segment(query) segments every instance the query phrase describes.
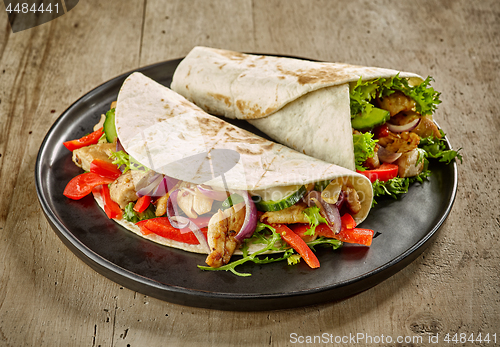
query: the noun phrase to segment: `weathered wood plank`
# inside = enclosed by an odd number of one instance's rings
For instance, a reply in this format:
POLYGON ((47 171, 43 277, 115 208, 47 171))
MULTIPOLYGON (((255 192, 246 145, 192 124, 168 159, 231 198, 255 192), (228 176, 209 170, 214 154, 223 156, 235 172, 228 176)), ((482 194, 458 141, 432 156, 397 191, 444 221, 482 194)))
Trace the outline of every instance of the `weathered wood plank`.
POLYGON ((70 13, 42 26, 14 34, 10 34, 5 15, 0 18, 0 346, 83 346, 215 346, 254 345, 290 346, 292 332, 300 336, 357 334, 422 337, 424 343, 432 334, 460 333, 499 332, 500 216, 498 212, 500 179, 497 174, 500 167, 496 154, 500 152, 498 90, 500 23, 500 3, 496 1, 425 1, 400 2, 275 0, 209 1, 132 1, 108 2, 89 0, 80 2, 70 13), (70 252, 49 228, 35 199, 33 169, 37 151, 45 133, 61 112, 84 93, 112 77, 139 66, 183 56, 195 45, 205 45, 243 51, 288 54, 326 60, 396 68, 433 76, 443 101, 435 117, 456 147, 462 147, 465 160, 459 167, 459 190, 453 210, 436 239, 422 256, 396 275, 364 293, 339 302, 291 310, 243 313, 199 309, 170 304, 123 288, 93 271, 70 252))
POLYGON ((209 1, 198 0, 192 1, 170 1, 166 3, 160 0, 149 0, 147 4, 141 61, 141 65, 146 65, 157 62, 185 56, 194 46, 199 45, 211 46, 241 51, 252 49, 255 38, 252 13, 252 1, 248 0, 225 1, 221 0, 209 1))
POLYGON ((45 220, 36 199, 33 171, 37 152, 45 133, 64 109, 90 89, 119 74, 137 66, 141 31, 129 30, 142 20, 134 15, 142 9, 134 2, 124 3, 118 7, 98 1, 87 1, 81 3, 66 15, 38 27, 13 34, 5 30, 4 14, 1 16, 0 67, 0 155, 0 252, 1 256, 0 277, 0 345, 12 346, 31 345, 67 346, 72 345, 110 345, 113 338, 113 326, 106 323, 107 313, 103 310, 114 302, 113 297, 120 287, 99 275, 79 261, 60 241, 45 220), (131 45, 126 54, 119 54, 121 47, 131 45), (98 13, 114 13, 116 16, 102 16, 98 13))

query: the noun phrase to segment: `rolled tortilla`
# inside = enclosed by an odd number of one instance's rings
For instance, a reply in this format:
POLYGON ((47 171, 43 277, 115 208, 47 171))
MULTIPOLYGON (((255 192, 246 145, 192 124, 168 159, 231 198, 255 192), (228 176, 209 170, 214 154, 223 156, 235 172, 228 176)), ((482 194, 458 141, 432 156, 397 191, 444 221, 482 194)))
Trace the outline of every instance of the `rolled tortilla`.
POLYGON ((361 77, 365 80, 396 76, 413 79, 417 85, 423 79, 415 74, 380 68, 354 66, 346 64, 319 62, 297 59, 269 56, 244 54, 236 52, 205 47, 196 47, 181 61, 174 74, 171 88, 209 113, 230 118, 245 119, 275 140, 298 151, 330 163, 354 170, 354 155, 350 112, 349 83, 358 81, 361 77))
MULTIPOLYGON (((228 191, 254 191, 280 186, 302 185, 327 180, 337 180, 341 182, 348 182, 358 191, 362 208, 353 217, 359 224, 365 219, 371 207, 373 195, 371 183, 366 177, 339 166, 316 159, 260 137, 208 114, 182 96, 139 73, 133 73, 125 81, 119 93, 115 113, 115 122, 118 138, 128 154, 141 164, 155 171, 177 179, 198 184, 205 184, 228 191)), ((153 235, 144 237, 169 246, 204 253, 202 248, 180 246, 179 243, 153 235)), ((142 236, 136 226, 123 223, 124 226, 142 236)))

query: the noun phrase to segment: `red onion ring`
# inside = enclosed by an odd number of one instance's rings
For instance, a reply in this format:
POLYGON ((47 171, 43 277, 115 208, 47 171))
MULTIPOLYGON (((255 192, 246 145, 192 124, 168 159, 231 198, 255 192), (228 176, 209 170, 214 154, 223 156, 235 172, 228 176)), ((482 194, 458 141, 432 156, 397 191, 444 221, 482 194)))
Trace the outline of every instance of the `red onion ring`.
POLYGON ((219 201, 223 201, 227 199, 228 195, 226 191, 218 191, 207 188, 202 185, 198 185, 197 187, 200 192, 207 197, 211 199, 219 201))
POLYGON ((345 201, 345 195, 344 191, 341 191, 339 195, 339 199, 338 200, 335 204, 337 207, 339 211, 340 211, 345 201))
MULTIPOLYGON (((339 209, 337 205, 339 201, 335 204, 330 204, 324 201, 321 197, 321 193, 316 191, 312 191, 307 195, 307 200, 314 202, 316 206, 320 209, 320 214, 327 220, 327 224, 332 231, 336 234, 340 232, 341 228, 341 219, 339 209)), ((342 191, 341 193, 342 200, 344 200, 342 191)), ((307 204, 310 206, 310 203, 307 204)), ((343 201, 339 202, 342 203, 343 201)), ((340 195, 339 198, 340 201, 340 195)))
POLYGON ((234 238, 240 242, 241 242, 245 239, 253 235, 257 224, 257 210, 255 205, 248 192, 244 191, 241 191, 237 193, 242 196, 245 202, 245 207, 246 209, 245 214, 245 218, 244 223, 239 232, 234 238))
POLYGON ((403 154, 401 153, 396 153, 392 152, 381 146, 379 146, 377 153, 379 160, 385 163, 392 163, 398 159, 403 154))
POLYGON ((420 118, 418 118, 406 124, 402 125, 395 125, 388 122, 386 123, 388 127, 388 129, 392 132, 399 133, 401 132, 410 131, 417 127, 420 122, 420 118))
POLYGON ((137 187, 135 188, 139 188, 136 193, 137 197, 148 196, 152 196, 153 192, 155 192, 158 187, 163 180, 163 175, 157 173, 150 178, 149 177, 148 184, 144 187, 137 187))

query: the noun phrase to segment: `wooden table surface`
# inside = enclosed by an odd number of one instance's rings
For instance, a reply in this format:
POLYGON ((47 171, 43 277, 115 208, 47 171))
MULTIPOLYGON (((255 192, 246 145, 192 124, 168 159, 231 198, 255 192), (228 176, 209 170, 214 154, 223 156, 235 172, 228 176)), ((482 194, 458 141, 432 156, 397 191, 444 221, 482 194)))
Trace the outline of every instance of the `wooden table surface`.
POLYGON ((5 14, 0 14, 0 346, 283 346, 306 345, 307 336, 347 337, 365 333, 375 340, 321 341, 325 345, 356 345, 419 346, 430 345, 429 338, 438 334, 441 345, 494 345, 493 333, 500 345, 500 189, 499 138, 500 4, 499 0, 459 1, 415 0, 411 1, 225 0, 116 1, 81 0, 73 10, 55 20, 31 29, 12 33, 5 14), (42 140, 52 124, 68 106, 91 89, 120 74, 145 65, 184 56, 196 44, 242 51, 287 54, 322 60, 394 68, 433 76, 442 100, 435 117, 455 147, 462 147, 464 162, 458 166, 458 192, 452 211, 435 240, 419 258, 392 277, 367 291, 343 301, 296 309, 259 312, 226 312, 171 304, 122 287, 94 271, 68 250, 48 224, 37 200, 34 181, 35 160, 42 140), (477 338, 480 332, 483 339, 488 332, 491 341, 459 343, 462 336, 477 338), (458 342, 444 343, 444 336, 457 334, 458 342), (408 338, 400 343, 395 339, 399 336, 408 338))

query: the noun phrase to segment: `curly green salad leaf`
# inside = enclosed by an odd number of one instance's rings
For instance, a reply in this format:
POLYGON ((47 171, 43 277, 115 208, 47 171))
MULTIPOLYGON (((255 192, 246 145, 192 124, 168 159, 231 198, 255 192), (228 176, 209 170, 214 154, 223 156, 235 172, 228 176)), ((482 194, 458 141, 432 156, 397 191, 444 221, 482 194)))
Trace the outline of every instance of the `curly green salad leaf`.
POLYGON ((432 137, 421 138, 420 140, 419 147, 425 150, 427 158, 439 159, 439 161, 448 164, 454 159, 457 158, 462 164, 463 158, 460 152, 461 148, 455 151, 456 150, 447 149, 447 145, 444 137, 445 135, 441 129, 440 132, 442 136, 440 139, 432 137))
POLYGON ((373 157, 376 144, 377 140, 373 140, 373 134, 369 132, 365 132, 367 133, 353 134, 354 153, 356 169, 360 171, 367 170, 363 167, 363 163, 369 158, 373 157))
POLYGON ((406 78, 402 78, 397 75, 390 78, 379 78, 374 80, 363 82, 361 78, 357 81, 356 85, 352 85, 350 89, 350 98, 351 116, 352 118, 360 114, 366 117, 372 111, 374 107, 371 103, 374 99, 383 97, 399 91, 411 98, 416 102, 416 111, 423 116, 432 114, 437 106, 441 102, 439 98, 440 93, 434 90, 429 84, 434 80, 429 75, 422 83, 416 86, 410 86, 406 78))
POLYGON ((133 202, 130 202, 125 208, 123 215, 123 218, 128 221, 134 223, 134 224, 140 221, 148 219, 156 218, 156 216, 152 206, 150 206, 143 212, 138 213, 133 210, 134 204, 133 202))
POLYGON ((425 168, 419 175, 412 177, 408 177, 404 178, 400 177, 396 177, 387 181, 383 181, 377 180, 372 183, 374 196, 372 207, 378 203, 375 198, 383 196, 389 196, 395 199, 397 199, 402 195, 408 192, 410 184, 416 181, 422 182, 429 177, 431 171, 425 168))
POLYGON ((251 274, 238 272, 235 268, 249 261, 259 264, 264 264, 283 260, 288 258, 293 254, 294 250, 292 249, 287 249, 281 257, 273 258, 267 257, 262 259, 256 257, 260 254, 270 251, 275 251, 280 252, 284 250, 285 246, 275 246, 281 239, 281 237, 274 228, 264 223, 258 222, 255 232, 251 237, 245 240, 242 247, 243 256, 240 260, 233 261, 227 264, 217 268, 213 268, 208 266, 202 266, 198 265, 199 268, 203 270, 220 271, 231 271, 233 274, 244 277, 251 276, 251 274), (248 249, 251 244, 266 244, 263 248, 251 254, 248 254, 248 249))
POLYGON ((118 152, 113 152, 110 157, 110 158, 115 160, 111 163, 118 165, 118 166, 123 168, 123 173, 125 173, 129 170, 139 170, 141 169, 146 171, 150 170, 148 168, 141 164, 128 154, 124 151, 116 151, 118 152))
MULTIPOLYGON (((256 264, 264 264, 281 261, 286 259, 289 265, 295 265, 300 262, 301 256, 295 253, 294 248, 289 248, 285 242, 283 242, 281 237, 272 226, 259 222, 258 221, 256 229, 252 236, 244 241, 242 247, 242 258, 231 262, 218 268, 214 268, 207 266, 197 265, 201 270, 216 271, 229 271, 236 275, 244 277, 251 276, 251 274, 239 272, 235 269, 238 266, 250 261, 256 264), (263 248, 251 254, 247 253, 251 244, 265 244, 263 248), (280 256, 273 255, 272 257, 258 258, 257 256, 269 251, 282 252, 280 256)), ((306 244, 315 252, 314 247, 320 245, 331 246, 333 250, 341 247, 343 243, 339 240, 320 237, 306 244)))
POLYGON ((309 222, 310 226, 309 229, 303 234, 311 236, 315 234, 315 230, 318 225, 322 223, 327 223, 327 221, 320 213, 320 209, 316 206, 312 206, 307 208, 302 212, 306 215, 306 217, 309 222))

